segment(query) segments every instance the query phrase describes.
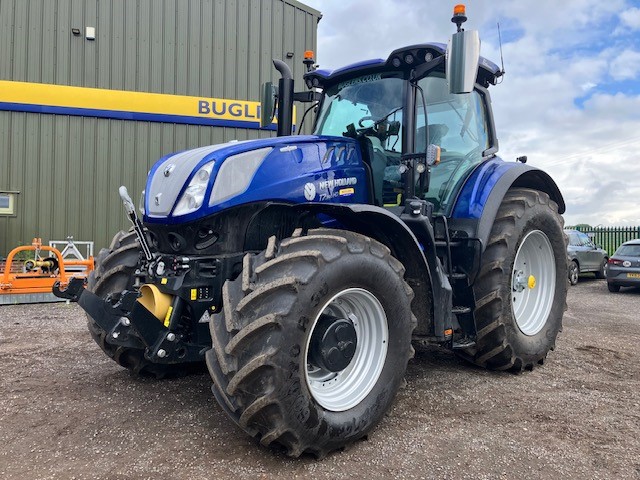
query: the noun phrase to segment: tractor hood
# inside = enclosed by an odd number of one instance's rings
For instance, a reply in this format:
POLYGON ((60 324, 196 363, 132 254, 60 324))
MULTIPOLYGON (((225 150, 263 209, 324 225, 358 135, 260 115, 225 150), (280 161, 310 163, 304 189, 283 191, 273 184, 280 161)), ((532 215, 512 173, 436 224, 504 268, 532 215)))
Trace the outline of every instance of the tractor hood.
POLYGON ((334 203, 366 203, 367 195, 366 177, 360 150, 355 140, 342 137, 314 136, 290 136, 259 140, 237 141, 180 152, 163 157, 151 169, 145 189, 144 206, 144 221, 152 223, 175 224, 189 222, 237 205, 260 201, 281 201, 293 203, 330 201, 334 203))

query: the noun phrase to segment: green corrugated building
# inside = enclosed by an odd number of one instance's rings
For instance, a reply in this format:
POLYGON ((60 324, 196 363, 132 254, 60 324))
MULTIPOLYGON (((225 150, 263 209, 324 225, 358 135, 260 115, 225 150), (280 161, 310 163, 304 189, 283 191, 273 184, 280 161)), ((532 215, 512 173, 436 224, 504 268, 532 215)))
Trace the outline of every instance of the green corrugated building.
POLYGON ((16 245, 29 244, 35 235, 45 242, 73 236, 77 240, 94 240, 97 249, 106 246, 115 232, 128 226, 117 190, 123 184, 139 198, 150 166, 164 154, 204 145, 269 136, 275 133, 258 129, 258 105, 261 82, 278 79, 270 59, 281 58, 290 65, 300 88, 304 67, 301 61, 305 50, 316 50, 319 12, 295 0, 1 0, 0 5, 0 258, 16 245))

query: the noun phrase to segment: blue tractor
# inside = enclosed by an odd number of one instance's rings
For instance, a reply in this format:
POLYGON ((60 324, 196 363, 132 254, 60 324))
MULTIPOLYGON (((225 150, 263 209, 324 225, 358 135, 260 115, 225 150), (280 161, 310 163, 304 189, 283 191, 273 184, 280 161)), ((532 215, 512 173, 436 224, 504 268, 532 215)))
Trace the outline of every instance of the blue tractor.
POLYGON ((452 20, 459 26, 448 45, 429 43, 395 49, 388 58, 361 62, 334 71, 318 70, 308 58, 307 93, 294 93, 289 70, 283 62, 275 62, 283 77, 277 87, 264 88, 263 109, 268 124, 276 93, 279 137, 208 146, 166 156, 157 162, 148 176, 140 220, 124 188, 120 190, 134 228, 116 235, 110 247, 101 252, 86 289, 76 280, 56 294, 78 301, 88 314, 90 334, 109 357, 134 373, 161 376, 182 374, 206 364, 213 380, 213 394, 222 408, 243 430, 266 446, 281 448, 291 457, 309 453, 320 457, 366 435, 379 422, 392 403, 416 345, 436 344, 483 368, 521 372, 543 363, 561 328, 567 289, 567 262, 562 216, 565 207, 561 192, 548 174, 521 161, 507 162, 500 159, 488 88, 504 73, 493 63, 479 56, 478 32, 461 29, 466 14, 459 7, 452 20), (310 101, 317 112, 313 136, 291 136, 292 101, 310 101))

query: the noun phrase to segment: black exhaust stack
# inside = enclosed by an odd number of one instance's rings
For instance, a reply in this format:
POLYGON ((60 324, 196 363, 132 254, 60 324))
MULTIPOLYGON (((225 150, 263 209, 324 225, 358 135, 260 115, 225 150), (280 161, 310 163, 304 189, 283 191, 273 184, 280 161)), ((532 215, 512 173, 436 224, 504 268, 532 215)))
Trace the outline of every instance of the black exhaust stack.
POLYGON ((274 59, 273 62, 275 68, 280 72, 281 76, 278 83, 278 94, 277 115, 278 119, 277 126, 277 136, 284 136, 291 135, 293 123, 293 108, 294 86, 294 81, 290 67, 283 61, 274 59))

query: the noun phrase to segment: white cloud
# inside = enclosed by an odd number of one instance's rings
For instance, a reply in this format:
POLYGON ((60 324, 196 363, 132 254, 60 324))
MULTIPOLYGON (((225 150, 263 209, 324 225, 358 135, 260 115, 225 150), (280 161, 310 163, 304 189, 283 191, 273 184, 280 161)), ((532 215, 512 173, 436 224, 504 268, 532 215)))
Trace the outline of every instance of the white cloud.
POLYGON ((619 81, 633 79, 637 77, 640 72, 640 52, 631 50, 625 50, 610 62, 610 74, 613 79, 619 81))
MULTIPOLYGON (((640 53, 629 47, 640 38, 632 29, 640 29, 640 8, 630 8, 629 0, 574 0, 567 2, 552 0, 478 0, 467 4, 468 29, 479 29, 482 39, 482 55, 496 62, 500 60, 496 24, 499 20, 510 27, 511 36, 502 35, 506 74, 502 85, 490 88, 500 146, 500 155, 508 162, 520 155, 528 155, 529 163, 547 171, 559 184, 567 204, 566 223, 614 224, 628 222, 640 224, 640 211, 637 201, 640 196, 640 150, 640 96, 613 90, 612 81, 640 79, 640 53)), ((334 68, 369 58, 385 58, 393 49, 410 44, 431 41, 445 42, 454 29, 450 19, 454 2, 425 2, 421 0, 391 0, 374 3, 363 0, 302 0, 324 13, 319 28, 318 60, 323 68, 334 68)))
POLYGON ((640 8, 630 8, 625 10, 620 13, 620 20, 623 25, 629 28, 637 30, 640 29, 640 8))
MULTIPOLYGON (((617 131, 622 132, 626 125, 634 125, 640 128, 640 96, 628 95, 619 92, 614 94, 599 94, 595 95, 585 103, 585 110, 588 115, 593 115, 601 125, 603 121, 611 121, 618 124, 617 131)), ((640 129, 635 129, 634 136, 640 140, 640 129)))

